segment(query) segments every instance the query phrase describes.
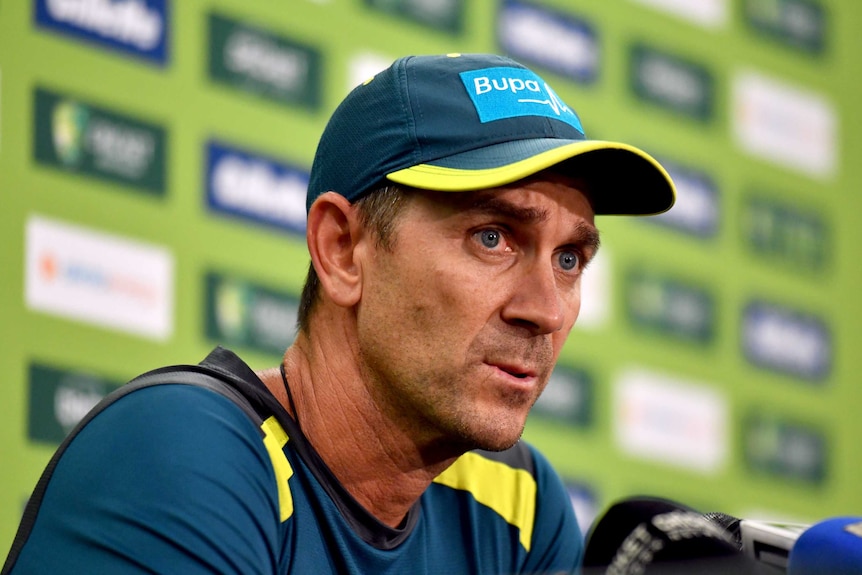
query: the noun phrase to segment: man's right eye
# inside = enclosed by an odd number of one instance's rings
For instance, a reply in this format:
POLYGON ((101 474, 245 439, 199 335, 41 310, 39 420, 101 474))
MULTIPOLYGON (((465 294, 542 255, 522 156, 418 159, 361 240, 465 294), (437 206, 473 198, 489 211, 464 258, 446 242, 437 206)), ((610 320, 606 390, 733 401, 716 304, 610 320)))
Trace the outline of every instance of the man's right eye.
POLYGON ((490 249, 497 248, 500 242, 501 236, 499 230, 488 229, 477 232, 478 237, 483 246, 490 249))

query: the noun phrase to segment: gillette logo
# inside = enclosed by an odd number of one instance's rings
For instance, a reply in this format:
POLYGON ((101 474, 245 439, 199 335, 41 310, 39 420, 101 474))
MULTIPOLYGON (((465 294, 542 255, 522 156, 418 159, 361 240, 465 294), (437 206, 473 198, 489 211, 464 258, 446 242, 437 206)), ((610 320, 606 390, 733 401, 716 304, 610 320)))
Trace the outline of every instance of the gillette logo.
POLYGON ((35 21, 39 26, 74 37, 92 42, 150 60, 161 65, 166 64, 168 48, 167 43, 169 23, 168 0, 35 0, 35 21))
POLYGON ((162 16, 157 10, 153 10, 140 0, 115 1, 101 0, 47 0, 47 12, 57 20, 79 28, 123 43, 127 43, 141 50, 152 50, 161 40, 164 26, 162 16))
POLYGON ((583 138, 583 130, 580 120, 573 110, 564 103, 548 84, 530 70, 510 67, 499 67, 463 72, 460 75, 482 123, 508 118, 528 116, 543 116, 560 120, 575 128, 583 138))

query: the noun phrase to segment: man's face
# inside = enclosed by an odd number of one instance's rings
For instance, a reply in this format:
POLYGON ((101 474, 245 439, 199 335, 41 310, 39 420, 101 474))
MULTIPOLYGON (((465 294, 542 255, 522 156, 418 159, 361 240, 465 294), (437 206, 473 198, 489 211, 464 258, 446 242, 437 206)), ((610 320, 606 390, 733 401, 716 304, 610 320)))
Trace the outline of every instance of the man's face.
POLYGON ((492 190, 460 193, 416 192, 399 218, 391 250, 379 248, 369 241, 363 256, 363 287, 357 314, 359 353, 363 372, 380 407, 418 442, 453 442, 464 448, 504 449, 515 443, 522 433, 528 412, 546 385, 559 353, 580 311, 580 275, 599 245, 593 210, 575 180, 549 175, 492 190))

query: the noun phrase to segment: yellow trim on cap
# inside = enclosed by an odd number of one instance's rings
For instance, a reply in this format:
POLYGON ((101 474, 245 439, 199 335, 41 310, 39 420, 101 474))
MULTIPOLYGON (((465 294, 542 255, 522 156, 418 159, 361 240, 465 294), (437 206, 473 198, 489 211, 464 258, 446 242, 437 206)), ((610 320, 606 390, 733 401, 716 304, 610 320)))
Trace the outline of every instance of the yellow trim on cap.
POLYGON ((470 170, 421 164, 393 172, 385 176, 391 181, 417 188, 441 191, 464 191, 490 188, 514 182, 581 154, 597 150, 615 149, 628 151, 645 160, 664 176, 672 190, 671 178, 660 164, 648 154, 637 148, 626 144, 613 142, 591 140, 567 144, 507 165, 493 168, 470 170))

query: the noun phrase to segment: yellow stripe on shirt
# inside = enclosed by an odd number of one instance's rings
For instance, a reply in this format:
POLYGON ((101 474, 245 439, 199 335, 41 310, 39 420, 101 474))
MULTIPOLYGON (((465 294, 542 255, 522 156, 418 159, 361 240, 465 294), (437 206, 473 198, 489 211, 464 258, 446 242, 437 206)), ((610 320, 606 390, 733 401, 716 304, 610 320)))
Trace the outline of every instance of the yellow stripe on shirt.
POLYGON ((518 539, 527 552, 530 548, 536 509, 536 481, 527 470, 513 468, 503 463, 491 460, 473 452, 468 452, 455 461, 450 467, 434 479, 435 483, 470 492, 476 501, 490 508, 502 517, 508 523, 519 529, 520 535, 518 539))
POLYGON ((288 481, 293 476, 293 471, 283 451, 283 447, 287 444, 289 437, 273 415, 260 424, 264 434, 263 441, 271 460, 274 470, 278 491, 278 496, 281 522, 285 521, 293 514, 293 503, 288 481))

